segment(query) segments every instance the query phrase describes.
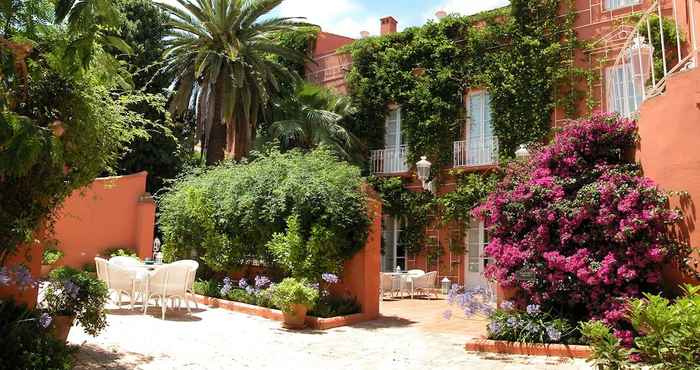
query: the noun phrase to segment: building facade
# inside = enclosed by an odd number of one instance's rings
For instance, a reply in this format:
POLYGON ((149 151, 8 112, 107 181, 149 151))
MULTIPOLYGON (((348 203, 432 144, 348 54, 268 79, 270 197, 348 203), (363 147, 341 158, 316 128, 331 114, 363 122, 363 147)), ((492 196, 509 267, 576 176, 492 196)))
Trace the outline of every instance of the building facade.
MULTIPOLYGON (((582 115, 596 110, 613 111, 627 117, 640 118, 640 110, 644 103, 667 93, 667 83, 674 78, 697 78, 698 74, 676 77, 694 69, 697 64, 696 28, 700 22, 700 5, 697 0, 575 0, 573 4, 576 17, 574 26, 578 39, 589 46, 576 52, 575 66, 591 71, 593 77, 578 87, 589 95, 575 103, 582 115), (656 34, 662 34, 660 38, 651 38, 656 34)), ((490 260, 484 253, 484 247, 490 240, 482 222, 472 220, 462 223, 436 223, 425 230, 426 243, 437 245, 442 251, 437 258, 430 258, 424 253, 412 256, 400 242, 405 220, 385 214, 382 219, 383 234, 382 271, 418 269, 438 272, 440 281, 446 277, 451 281, 468 286, 484 286, 489 284, 483 273, 490 260)), ((493 132, 490 91, 478 88, 464 90, 463 107, 466 119, 460 130, 460 140, 453 142, 452 168, 467 172, 493 171, 498 165, 499 141, 493 132)), ((407 161, 407 146, 402 131, 402 106, 392 106, 385 120, 384 147, 368 152, 370 173, 377 176, 397 176, 405 178, 406 189, 418 192, 426 190, 416 176, 416 165, 407 161)), ((320 32, 313 54, 314 63, 308 63, 306 70, 306 80, 337 90, 343 94, 348 92, 345 76, 352 66, 351 57, 340 50, 343 46, 353 42, 352 38, 320 32)), ((457 185, 455 179, 446 170, 438 187, 430 190, 439 195, 454 191, 457 185)), ((394 17, 381 18, 381 36, 396 32, 398 23, 394 17)), ((566 120, 563 112, 555 109, 552 119, 553 126, 564 124, 566 120)), ((700 196, 700 179, 687 185, 700 196)), ((700 236, 691 233, 690 240, 699 243, 700 236)), ((656 159, 646 158, 646 162, 654 168, 656 159)), ((700 99, 697 106, 688 106, 689 110, 700 108, 700 99)), ((571 9, 561 9, 562 15, 571 9)), ((700 80, 697 84, 700 95, 700 80)))

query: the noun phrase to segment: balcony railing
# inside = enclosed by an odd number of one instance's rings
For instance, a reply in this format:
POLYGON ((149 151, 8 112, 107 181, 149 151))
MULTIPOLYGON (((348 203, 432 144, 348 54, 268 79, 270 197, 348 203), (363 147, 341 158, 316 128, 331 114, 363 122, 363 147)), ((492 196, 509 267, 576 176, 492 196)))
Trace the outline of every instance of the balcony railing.
POLYGON ((371 151, 370 160, 370 169, 372 174, 387 174, 408 172, 409 168, 407 161, 407 149, 406 145, 402 145, 402 146, 371 151))
POLYGON ((617 111, 628 117, 636 113, 644 100, 664 93, 669 76, 683 70, 697 67, 697 54, 698 48, 696 44, 694 7, 695 0, 657 0, 643 13, 627 38, 616 59, 608 82, 608 110, 617 111), (660 26, 666 22, 658 22, 657 17, 673 23, 675 27, 671 35, 663 35, 669 32, 669 28, 660 26), (648 40, 661 40, 655 48, 648 40), (679 20, 689 19, 689 24, 679 23, 679 20))
POLYGON ((483 137, 474 137, 467 140, 454 142, 453 159, 453 163, 454 167, 469 167, 495 165, 498 163, 498 138, 494 136, 487 136, 483 137))
POLYGON ((307 64, 306 79, 310 82, 318 84, 344 78, 352 66, 352 58, 347 54, 338 54, 334 53, 318 57, 314 60, 314 64, 307 64))

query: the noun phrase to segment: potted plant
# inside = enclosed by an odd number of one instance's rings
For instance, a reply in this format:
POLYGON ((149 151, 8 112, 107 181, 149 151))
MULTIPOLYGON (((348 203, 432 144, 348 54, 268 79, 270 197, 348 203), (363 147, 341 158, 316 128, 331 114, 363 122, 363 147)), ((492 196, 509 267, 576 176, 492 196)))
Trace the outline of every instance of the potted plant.
POLYGON ((283 326, 292 329, 303 329, 305 325, 305 320, 307 311, 314 307, 319 297, 318 289, 311 286, 304 281, 293 278, 286 278, 279 284, 275 286, 272 295, 272 303, 283 312, 284 319, 283 326))
POLYGON ((44 311, 53 317, 51 329, 52 334, 59 340, 65 341, 76 318, 87 334, 95 336, 107 326, 106 320, 105 305, 108 299, 108 289, 104 283, 96 279, 86 272, 82 272, 68 267, 62 267, 50 272, 49 280, 41 306, 44 311))
POLYGON ((44 249, 42 257, 41 276, 43 277, 47 277, 53 266, 56 262, 64 256, 64 253, 53 246, 44 249))

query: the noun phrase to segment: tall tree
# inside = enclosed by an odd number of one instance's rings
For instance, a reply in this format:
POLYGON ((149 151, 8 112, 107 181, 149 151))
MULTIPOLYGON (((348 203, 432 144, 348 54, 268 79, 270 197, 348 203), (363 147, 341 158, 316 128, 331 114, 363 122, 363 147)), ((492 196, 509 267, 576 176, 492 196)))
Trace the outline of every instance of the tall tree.
POLYGON ((206 164, 214 164, 223 159, 226 151, 231 152, 237 161, 248 153, 255 134, 260 110, 279 89, 281 81, 299 79, 298 75, 279 62, 279 57, 289 60, 303 61, 305 57, 303 53, 280 45, 274 36, 280 33, 297 31, 308 25, 299 18, 278 18, 267 15, 284 0, 177 0, 180 6, 160 5, 171 14, 171 32, 165 57, 164 73, 175 73, 173 84, 176 91, 171 103, 171 112, 178 114, 194 108, 197 115, 198 137, 204 137, 202 146, 206 153, 206 164))

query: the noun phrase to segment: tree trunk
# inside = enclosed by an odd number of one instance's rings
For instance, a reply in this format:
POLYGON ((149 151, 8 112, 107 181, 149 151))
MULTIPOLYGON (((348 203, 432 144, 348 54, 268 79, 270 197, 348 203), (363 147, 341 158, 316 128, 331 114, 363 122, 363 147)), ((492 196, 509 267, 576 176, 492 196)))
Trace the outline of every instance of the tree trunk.
POLYGON ((223 110, 224 88, 224 83, 226 83, 222 72, 216 82, 214 99, 213 120, 211 129, 206 140, 206 165, 214 165, 225 159, 225 153, 227 137, 227 127, 223 119, 222 108, 223 110))
POLYGON ((249 124, 245 120, 239 119, 232 126, 234 127, 233 140, 233 158, 238 161, 247 156, 249 152, 250 148, 250 143, 251 137, 249 124))

